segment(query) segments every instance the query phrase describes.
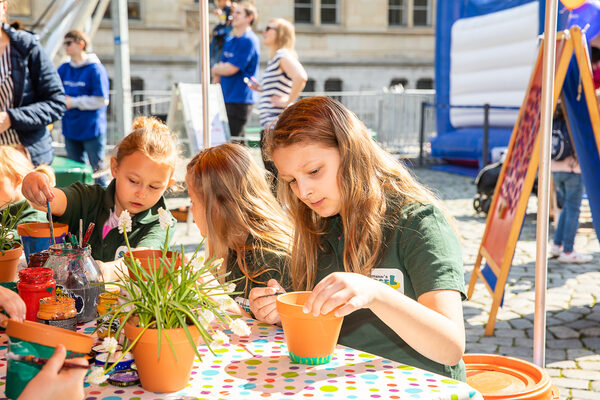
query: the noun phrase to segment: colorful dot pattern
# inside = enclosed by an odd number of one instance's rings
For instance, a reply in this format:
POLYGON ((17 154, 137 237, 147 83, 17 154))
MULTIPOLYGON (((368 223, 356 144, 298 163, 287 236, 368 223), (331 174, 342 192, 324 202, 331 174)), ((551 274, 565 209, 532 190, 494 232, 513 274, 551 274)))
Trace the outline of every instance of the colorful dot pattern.
MULTIPOLYGON (((289 400, 294 399, 418 399, 483 400, 482 395, 465 383, 349 348, 338 345, 329 363, 320 365, 308 365, 292 363, 289 357, 282 329, 271 325, 250 319, 246 321, 253 331, 250 337, 240 337, 230 334, 230 343, 214 350, 214 356, 204 344, 198 347, 203 360, 195 360, 188 387, 176 393, 162 394, 145 391, 140 385, 122 388, 105 383, 100 386, 85 384, 85 400, 119 400, 234 399, 238 400, 257 399, 289 400)), ((0 337, 0 400, 4 400, 4 388, 6 377, 6 361, 4 355, 7 350, 7 337, 3 333, 0 337)), ((91 333, 93 322, 79 328, 84 333, 91 333)))

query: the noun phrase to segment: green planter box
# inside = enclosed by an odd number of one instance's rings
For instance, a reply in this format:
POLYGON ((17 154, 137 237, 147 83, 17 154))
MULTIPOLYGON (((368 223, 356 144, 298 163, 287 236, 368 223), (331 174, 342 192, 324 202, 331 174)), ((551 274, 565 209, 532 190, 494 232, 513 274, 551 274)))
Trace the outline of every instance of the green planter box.
POLYGON ((57 187, 66 187, 76 182, 80 182, 86 184, 93 184, 92 172, 93 173, 91 166, 84 164, 62 157, 55 157, 51 166, 56 174, 57 187))

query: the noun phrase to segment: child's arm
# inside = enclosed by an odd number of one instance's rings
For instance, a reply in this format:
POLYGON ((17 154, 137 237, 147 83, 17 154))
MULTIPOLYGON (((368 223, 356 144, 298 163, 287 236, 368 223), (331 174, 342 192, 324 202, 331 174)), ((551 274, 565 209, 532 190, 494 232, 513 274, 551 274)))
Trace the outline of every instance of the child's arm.
POLYGON ((25 319, 26 311, 26 306, 20 296, 15 292, 7 288, 0 286, 0 307, 4 309, 11 318, 20 322, 25 319))
POLYGON ((316 285, 304 306, 303 311, 315 315, 326 314, 339 307, 335 314, 342 317, 361 308, 368 308, 409 345, 423 355, 432 360, 445 365, 455 365, 461 360, 465 347, 465 336, 461 300, 461 293, 453 290, 441 290, 424 293, 415 301, 385 284, 359 274, 338 272, 329 275, 316 285))
POLYGON ((47 211, 46 201, 49 200, 51 205, 52 214, 59 217, 63 215, 67 206, 67 199, 65 193, 61 190, 51 186, 48 175, 40 171, 32 171, 24 177, 22 185, 22 192, 25 198, 31 203, 33 207, 39 210, 47 211))

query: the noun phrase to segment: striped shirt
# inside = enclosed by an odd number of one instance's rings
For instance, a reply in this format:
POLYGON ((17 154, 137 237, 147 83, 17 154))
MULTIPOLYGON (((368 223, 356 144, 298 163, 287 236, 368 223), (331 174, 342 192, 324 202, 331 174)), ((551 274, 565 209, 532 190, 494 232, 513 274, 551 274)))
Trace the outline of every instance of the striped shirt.
POLYGON ((273 107, 271 104, 271 97, 275 95, 287 95, 291 92, 292 82, 291 78, 283 72, 280 66, 280 60, 284 57, 294 57, 288 49, 279 49, 274 56, 269 62, 263 76, 261 84, 262 90, 261 98, 259 108, 261 128, 266 130, 278 117, 284 110, 280 107, 273 107))
MULTIPOLYGON (((5 112, 13 107, 14 88, 13 83, 10 56, 10 44, 8 44, 0 58, 0 111, 5 112)), ((17 133, 14 129, 10 128, 7 130, 0 133, 0 145, 19 145, 20 141, 17 133)))

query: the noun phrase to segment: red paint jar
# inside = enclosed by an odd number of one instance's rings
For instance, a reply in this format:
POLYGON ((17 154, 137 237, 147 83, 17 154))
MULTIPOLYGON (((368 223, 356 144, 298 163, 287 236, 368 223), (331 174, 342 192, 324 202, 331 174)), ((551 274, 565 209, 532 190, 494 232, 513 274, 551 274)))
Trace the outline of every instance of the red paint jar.
POLYGON ((55 296, 56 282, 53 277, 54 272, 51 268, 36 267, 32 268, 25 268, 19 271, 19 281, 17 284, 18 293, 26 304, 26 319, 32 321, 37 321, 37 316, 40 299, 51 296, 55 296))

